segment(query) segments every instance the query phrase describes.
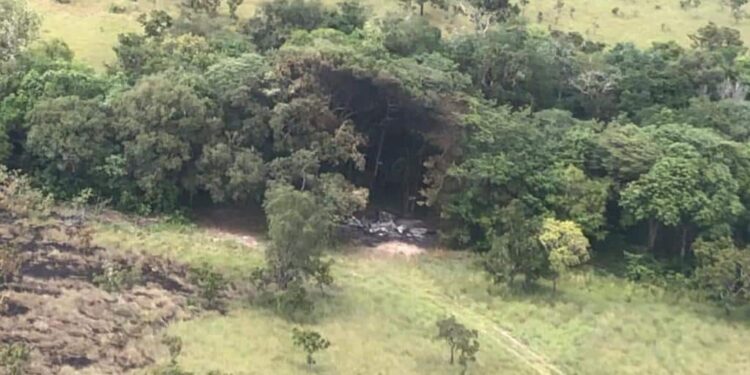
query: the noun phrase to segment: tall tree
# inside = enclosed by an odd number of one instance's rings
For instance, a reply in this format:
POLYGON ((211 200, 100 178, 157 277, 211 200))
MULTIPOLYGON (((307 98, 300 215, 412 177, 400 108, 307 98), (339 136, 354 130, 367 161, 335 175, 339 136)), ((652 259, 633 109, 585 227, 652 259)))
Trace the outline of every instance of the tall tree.
POLYGON ((172 208, 182 192, 194 192, 197 186, 195 167, 194 163, 203 147, 209 141, 219 125, 215 110, 207 99, 199 96, 193 88, 183 83, 177 82, 164 75, 146 77, 139 81, 136 86, 115 98, 112 104, 118 136, 123 148, 123 154, 127 162, 127 169, 129 176, 137 185, 144 195, 144 201, 163 208, 172 208))
POLYGON ((738 185, 727 166, 717 163, 709 163, 700 157, 693 147, 685 144, 677 143, 670 146, 666 156, 658 160, 649 172, 640 177, 637 181, 630 183, 622 193, 620 204, 636 220, 649 220, 649 248, 653 249, 659 224, 679 228, 680 233, 679 254, 684 258, 689 248, 689 237, 691 230, 702 229, 710 229, 716 225, 731 223, 744 210, 738 196, 738 185))

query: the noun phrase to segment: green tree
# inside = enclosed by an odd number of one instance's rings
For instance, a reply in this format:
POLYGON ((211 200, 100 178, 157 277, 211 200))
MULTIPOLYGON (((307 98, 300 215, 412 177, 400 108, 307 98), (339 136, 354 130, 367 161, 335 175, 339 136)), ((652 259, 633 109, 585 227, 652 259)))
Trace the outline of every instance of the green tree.
POLYGON ((201 156, 197 163, 198 179, 203 188, 209 192, 214 202, 223 202, 229 200, 237 202, 244 202, 259 197, 266 180, 266 167, 261 156, 255 150, 221 143, 204 146, 201 156))
POLYGON ((524 208, 522 203, 515 201, 497 215, 503 218, 505 230, 502 235, 495 236, 490 250, 483 259, 483 266, 495 283, 505 282, 509 286, 513 286, 517 276, 521 274, 524 278, 524 287, 529 287, 538 279, 544 276, 548 266, 548 260, 547 253, 538 238, 541 230, 541 220, 530 215, 528 210, 524 208))
POLYGON ((454 316, 448 318, 436 321, 438 332, 436 339, 444 341, 447 343, 450 349, 450 364, 454 364, 454 357, 458 353, 458 362, 462 367, 462 374, 466 373, 469 363, 476 361, 476 355, 479 350, 480 346, 478 339, 478 331, 469 328, 458 322, 454 316))
POLYGON ((273 283, 279 288, 283 290, 296 281, 304 281, 310 278, 314 278, 319 280, 328 279, 328 264, 321 259, 321 251, 324 245, 328 243, 332 226, 332 215, 328 207, 322 207, 310 192, 296 190, 287 184, 276 184, 267 191, 264 206, 268 222, 268 234, 270 238, 270 243, 266 255, 267 270, 273 283))
POLYGON ((292 335, 294 346, 298 347, 306 353, 306 364, 311 367, 316 364, 316 362, 313 356, 318 352, 322 351, 330 347, 331 343, 319 333, 311 330, 303 330, 295 327, 292 335))
POLYGON ((648 172, 622 190, 620 205, 636 220, 649 220, 649 248, 653 249, 659 225, 676 226, 680 228, 680 254, 683 259, 689 248, 689 235, 692 228, 709 229, 716 225, 724 225, 736 219, 744 209, 738 197, 738 185, 731 172, 725 165, 717 163, 708 163, 697 154, 694 148, 685 144, 677 143, 670 146, 665 157, 660 158, 648 172))
POLYGON ((606 234, 604 227, 606 223, 606 206, 609 196, 611 181, 604 179, 592 179, 587 177, 582 170, 572 165, 566 167, 553 170, 559 182, 559 191, 547 195, 546 200, 558 217, 575 222, 580 226, 586 235, 599 240, 603 239, 606 234))
POLYGON ((275 49, 284 44, 294 30, 311 30, 324 27, 330 27, 346 32, 350 32, 364 25, 365 17, 361 16, 362 8, 354 5, 353 1, 346 1, 339 4, 341 11, 326 9, 319 0, 274 0, 261 4, 252 18, 243 26, 243 31, 250 36, 254 44, 261 50, 275 49))
POLYGON ((212 17, 218 15, 218 10, 221 4, 221 0, 183 0, 182 6, 193 11, 197 13, 204 12, 212 17))
POLYGON ((36 38, 40 24, 40 18, 28 8, 24 0, 0 0, 0 62, 13 60, 20 51, 27 45, 36 38))
POLYGON ((112 106, 118 138, 122 145, 128 175, 143 194, 143 202, 165 209, 174 207, 179 196, 184 192, 194 192, 197 186, 195 163, 204 144, 208 142, 215 133, 219 123, 211 104, 207 99, 200 97, 192 87, 170 79, 166 75, 147 77, 141 80, 131 89, 123 93, 113 100, 112 106))
POLYGON ((162 36, 173 26, 173 18, 166 12, 162 10, 152 10, 148 15, 144 13, 139 16, 137 20, 142 25, 147 36, 157 38, 162 36))
POLYGON ((697 261, 697 267, 695 271, 695 279, 700 287, 704 289, 712 299, 723 306, 729 314, 732 307, 750 302, 750 251, 736 247, 731 239, 725 237, 715 241, 699 240, 693 245, 697 261))
POLYGON ((109 114, 98 99, 82 99, 77 96, 66 96, 53 99, 44 99, 37 103, 27 116, 28 135, 26 147, 28 152, 38 159, 42 171, 41 175, 47 186, 54 187, 59 192, 73 195, 85 187, 101 187, 105 177, 97 174, 96 169, 103 164, 108 156, 118 151, 114 133, 109 125, 109 114))
POLYGON ((547 251, 550 271, 553 282, 553 290, 557 290, 557 280, 570 269, 584 263, 590 259, 589 248, 589 241, 584 235, 581 229, 575 222, 569 221, 561 221, 554 219, 548 218, 544 220, 538 239, 547 251))
POLYGON ((414 18, 406 19, 398 17, 390 17, 383 21, 384 45, 387 50, 393 53, 404 56, 415 55, 434 52, 440 50, 441 46, 441 33, 440 29, 432 25, 426 20, 422 18, 414 18))

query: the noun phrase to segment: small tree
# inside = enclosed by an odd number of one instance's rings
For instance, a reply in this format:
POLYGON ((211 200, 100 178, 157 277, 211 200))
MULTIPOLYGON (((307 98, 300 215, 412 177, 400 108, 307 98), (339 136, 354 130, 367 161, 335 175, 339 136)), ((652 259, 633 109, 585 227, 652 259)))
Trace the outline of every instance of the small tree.
POLYGON ((480 346, 478 339, 478 331, 469 329, 457 321, 453 315, 451 317, 437 321, 438 333, 436 339, 445 341, 450 346, 450 364, 454 364, 455 355, 458 354, 458 362, 462 367, 462 374, 466 372, 469 362, 476 361, 476 354, 479 350, 480 346))
POLYGON ((324 207, 318 203, 312 193, 304 191, 299 191, 288 185, 282 184, 272 187, 267 193, 264 206, 268 221, 270 244, 267 254, 267 267, 273 282, 283 291, 294 281, 317 277, 322 272, 327 272, 327 268, 320 258, 321 249, 328 241, 332 225, 332 214, 329 207, 324 207))
POLYGON ((557 281, 560 276, 571 268, 586 262, 590 258, 589 249, 589 242, 578 225, 574 222, 570 221, 561 221, 549 218, 544 220, 541 232, 538 236, 539 240, 547 251, 550 271, 553 282, 553 290, 557 290, 557 281))
POLYGON ((153 10, 147 15, 142 13, 137 20, 143 26, 145 34, 150 37, 161 37, 173 24, 173 19, 168 13, 162 10, 153 10))
POLYGON ((483 263, 485 269, 491 276, 495 283, 505 282, 510 286, 514 285, 515 278, 519 275, 524 275, 524 286, 528 287, 537 279, 543 276, 547 263, 547 254, 538 239, 541 223, 536 217, 527 217, 521 205, 513 203, 503 211, 505 220, 506 232, 502 235, 494 238, 491 249, 485 257, 483 263))
POLYGON ((221 274, 215 271, 207 264, 203 264, 200 266, 190 270, 190 279, 198 288, 198 295, 203 299, 204 305, 207 308, 212 309, 220 307, 220 299, 222 292, 228 283, 221 274))
POLYGON ((227 0, 227 5, 229 9, 229 13, 231 18, 234 19, 238 19, 238 17, 236 13, 238 8, 243 2, 245 0, 227 0))
POLYGON ((306 352, 306 363, 311 367, 316 364, 316 362, 312 355, 318 352, 326 349, 330 346, 330 342, 319 333, 311 330, 305 330, 294 328, 292 337, 294 345, 295 346, 300 348, 306 352))

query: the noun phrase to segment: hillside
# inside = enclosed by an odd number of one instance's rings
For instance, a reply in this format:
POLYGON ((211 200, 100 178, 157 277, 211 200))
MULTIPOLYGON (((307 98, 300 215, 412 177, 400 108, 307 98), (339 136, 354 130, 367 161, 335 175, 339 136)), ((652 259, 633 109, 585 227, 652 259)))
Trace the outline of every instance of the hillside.
POLYGON ((525 23, 513 16, 521 11, 504 0, 467 0, 473 21, 427 5, 425 15, 397 10, 397 2, 356 1, 272 0, 254 15, 255 2, 243 3, 237 24, 237 1, 189 0, 179 10, 174 2, 112 3, 78 0, 69 5, 33 0, 43 24, 25 0, 0 0, 0 375, 244 375, 248 374, 475 375, 517 374, 568 375, 750 374, 750 48, 718 3, 682 0, 691 9, 681 10, 678 4, 555 1, 561 19, 550 17, 551 2, 530 2, 525 23), (546 31, 549 22, 580 33, 546 31), (606 47, 595 40, 636 42, 606 47), (648 20, 661 20, 655 33, 648 20), (676 39, 679 44, 647 42, 676 39))
MULTIPOLYGON (((688 36, 709 22, 732 27, 740 30, 745 41, 750 41, 750 19, 736 21, 722 0, 704 0, 698 8, 681 9, 677 0, 565 0, 557 18, 556 0, 531 0, 524 14, 531 23, 544 30, 550 27, 567 31, 576 31, 589 38, 607 43, 632 42, 644 47, 654 42, 663 42, 674 40, 687 45, 689 41, 688 36), (543 21, 538 23, 538 15, 541 11, 543 21), (618 16, 612 13, 615 8, 619 9, 618 16)), ((136 19, 140 14, 155 9, 166 9, 176 14, 175 0, 110 1, 106 0, 74 0, 68 4, 61 4, 51 0, 30 0, 31 7, 43 17, 42 35, 44 39, 60 38, 69 45, 81 61, 100 67, 114 59, 112 48, 116 44, 118 34, 126 32, 138 32, 141 28, 136 19), (111 12, 112 5, 124 6, 125 13, 116 14, 111 12)), ((470 29, 468 21, 439 9, 430 9, 428 4, 426 16, 449 32, 464 32, 470 29)), ((379 15, 399 10, 397 0, 364 0, 363 2, 379 15)), ((255 6, 264 0, 245 0, 237 13, 242 17, 250 17, 254 12, 255 6)), ((324 3, 335 4, 335 0, 325 0, 324 3)))
MULTIPOLYGON (((591 269, 581 271, 563 282, 558 295, 550 296, 548 283, 536 295, 488 294, 492 287, 476 267, 476 257, 466 254, 436 250, 416 257, 386 254, 369 247, 344 247, 327 253, 335 262, 334 274, 337 281, 333 292, 319 300, 310 325, 331 340, 333 346, 320 357, 318 373, 337 374, 456 374, 456 369, 448 365, 445 348, 434 340, 436 319, 449 315, 455 315, 480 332, 481 352, 471 374, 601 374, 605 367, 608 374, 736 374, 746 372, 750 367, 745 344, 750 338, 750 324, 724 317, 720 310, 692 303, 687 299, 661 289, 643 288, 610 274, 591 269)), ((290 344, 290 331, 296 325, 272 313, 239 300, 232 303, 228 314, 209 314, 170 326, 168 333, 183 338, 184 348, 179 364, 187 370, 202 374, 215 369, 236 374, 296 374, 301 372, 302 358, 290 344)), ((160 223, 143 225, 117 220, 96 225, 95 243, 110 248, 128 251, 141 250, 190 264, 208 263, 239 279, 261 263, 263 243, 249 249, 239 235, 218 235, 215 231, 195 225, 160 223)))

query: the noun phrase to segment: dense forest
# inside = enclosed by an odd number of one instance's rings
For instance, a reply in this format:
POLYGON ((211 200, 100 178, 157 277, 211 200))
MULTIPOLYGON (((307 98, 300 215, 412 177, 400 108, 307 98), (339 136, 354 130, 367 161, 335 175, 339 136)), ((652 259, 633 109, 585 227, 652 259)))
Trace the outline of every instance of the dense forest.
MULTIPOLYGON (((260 6, 250 20, 235 16, 238 1, 229 1, 230 16, 219 15, 219 1, 190 0, 178 15, 156 10, 139 18, 144 31, 119 35, 115 61, 102 73, 78 62, 63 41, 37 41, 39 19, 18 0, 0 0, 0 158, 8 170, 19 170, 56 199, 84 198, 137 214, 168 213, 208 204, 245 205, 264 202, 269 215, 297 209, 300 217, 320 223, 338 221, 373 205, 409 216, 440 217, 441 241, 452 248, 469 248, 484 255, 484 267, 498 283, 531 285, 538 278, 556 279, 561 272, 589 260, 589 243, 596 257, 613 258, 639 277, 665 277, 694 285, 725 307, 747 302, 750 297, 750 252, 744 249, 750 233, 750 55, 737 30, 709 23, 690 35, 691 46, 658 42, 645 49, 629 44, 603 45, 575 33, 529 28, 518 6, 502 0, 471 0, 460 11, 469 13, 476 32, 448 35, 421 15, 425 1, 415 1, 418 11, 369 19, 369 10, 356 1, 344 1, 332 8, 312 0, 273 0, 260 6)), ((316 238, 290 238, 297 227, 271 222, 270 229, 289 242, 282 248, 301 248, 316 238)), ((270 277, 284 289, 295 276, 277 272, 270 277)))

